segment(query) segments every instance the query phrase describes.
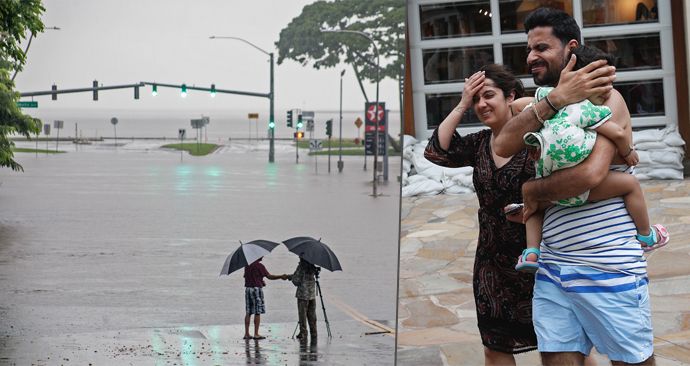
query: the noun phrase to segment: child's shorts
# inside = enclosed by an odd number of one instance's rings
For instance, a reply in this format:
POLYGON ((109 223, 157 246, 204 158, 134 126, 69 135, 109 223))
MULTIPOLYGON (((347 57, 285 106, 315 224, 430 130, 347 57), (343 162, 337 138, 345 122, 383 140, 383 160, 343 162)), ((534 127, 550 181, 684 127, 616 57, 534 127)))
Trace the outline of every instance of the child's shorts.
POLYGON ((265 313, 265 308, 264 297, 263 292, 261 287, 245 287, 245 292, 246 314, 261 314, 265 313))
POLYGON ((538 341, 539 352, 579 352, 587 356, 594 345, 599 353, 607 355, 610 360, 631 363, 641 363, 653 355, 653 338, 647 282, 647 278, 623 273, 604 272, 587 266, 562 266, 540 263, 535 283, 533 302, 533 321, 538 341))

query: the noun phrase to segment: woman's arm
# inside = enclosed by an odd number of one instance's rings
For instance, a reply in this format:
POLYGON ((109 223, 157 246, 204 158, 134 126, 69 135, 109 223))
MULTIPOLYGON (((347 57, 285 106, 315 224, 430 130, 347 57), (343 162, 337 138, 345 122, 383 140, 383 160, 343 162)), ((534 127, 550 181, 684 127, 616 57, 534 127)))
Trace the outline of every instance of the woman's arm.
POLYGON ((465 80, 465 87, 462 93, 461 101, 458 104, 447 116, 438 127, 438 139, 441 149, 448 150, 453 135, 465 112, 471 108, 473 103, 472 101, 474 96, 484 85, 485 76, 483 71, 479 71, 470 76, 471 77, 465 80))

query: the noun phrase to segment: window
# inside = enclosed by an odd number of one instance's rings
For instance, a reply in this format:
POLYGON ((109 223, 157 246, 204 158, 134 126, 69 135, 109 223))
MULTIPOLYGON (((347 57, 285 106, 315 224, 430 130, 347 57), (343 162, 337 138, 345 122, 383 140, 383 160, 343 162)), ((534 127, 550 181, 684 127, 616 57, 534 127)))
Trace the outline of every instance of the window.
POLYGON ((432 39, 459 37, 482 35, 490 35, 492 31, 491 27, 490 4, 488 0, 484 1, 460 2, 426 5, 420 5, 419 9, 421 30, 421 39, 425 40, 432 39))
POLYGON ((622 71, 653 69, 657 69, 661 68, 661 50, 659 33, 653 33, 651 34, 629 35, 614 37, 603 37, 585 38, 585 44, 594 46, 615 56, 617 70, 622 71))
POLYGON ((656 0, 582 0, 583 18, 584 27, 593 26, 654 22, 658 22, 658 10, 656 0))
POLYGON ((526 52, 527 43, 518 43, 516 44, 506 44, 502 46, 503 58, 503 64, 510 68, 513 73, 520 78, 531 77, 529 73, 526 61, 527 57, 527 50, 526 52))
POLYGON ((482 66, 494 62, 493 47, 489 46, 470 47, 439 49, 429 49, 423 51, 424 75, 425 84, 431 84, 455 82, 462 82, 467 77, 478 70, 482 66))
POLYGON ((662 80, 651 80, 649 81, 638 81, 614 83, 614 87, 621 93, 628 107, 631 117, 636 117, 657 116, 665 114, 663 88, 663 84, 662 80))
POLYGON ((573 14, 572 0, 499 0, 501 33, 509 33, 524 32, 524 21, 527 15, 538 7, 549 7, 565 11, 572 16, 573 14))
MULTIPOLYGON (((426 101, 427 123, 427 129, 435 129, 460 101, 462 93, 439 93, 437 94, 426 94, 426 101)), ((472 109, 471 109, 465 113, 459 125, 460 127, 475 126, 481 125, 481 123, 472 109)))

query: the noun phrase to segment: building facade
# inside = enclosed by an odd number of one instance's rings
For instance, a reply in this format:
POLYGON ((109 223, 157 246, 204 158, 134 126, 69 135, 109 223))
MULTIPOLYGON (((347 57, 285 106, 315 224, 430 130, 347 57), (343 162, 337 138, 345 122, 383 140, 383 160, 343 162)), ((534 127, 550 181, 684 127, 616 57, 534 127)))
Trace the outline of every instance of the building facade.
MULTIPOLYGON (((540 6, 547 6, 563 10, 573 16, 582 29, 583 43, 595 46, 615 56, 617 71, 617 79, 613 86, 624 96, 631 115, 634 128, 677 126, 683 138, 687 141, 690 124, 688 120, 688 80, 686 66, 690 51, 685 38, 689 11, 680 0, 456 0, 452 1, 428 0, 408 0, 408 52, 409 64, 407 114, 405 132, 421 139, 428 138, 433 130, 460 100, 464 79, 487 63, 506 64, 523 82, 529 94, 537 89, 526 67, 526 36, 523 23, 528 13, 540 6)), ((483 128, 471 110, 464 116, 458 130, 462 133, 469 133, 483 128)))

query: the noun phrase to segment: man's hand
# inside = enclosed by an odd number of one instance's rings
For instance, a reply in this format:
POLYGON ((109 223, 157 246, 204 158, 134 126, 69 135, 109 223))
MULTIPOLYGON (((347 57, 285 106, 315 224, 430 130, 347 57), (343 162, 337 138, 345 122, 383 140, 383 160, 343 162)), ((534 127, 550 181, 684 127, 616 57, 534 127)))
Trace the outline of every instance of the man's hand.
POLYGON ((612 83, 616 78, 614 66, 607 66, 606 60, 598 60, 591 63, 577 71, 572 71, 576 61, 576 56, 572 54, 569 61, 561 72, 558 84, 548 97, 556 108, 561 108, 567 105, 581 101, 595 95, 603 94, 613 89, 612 83))

